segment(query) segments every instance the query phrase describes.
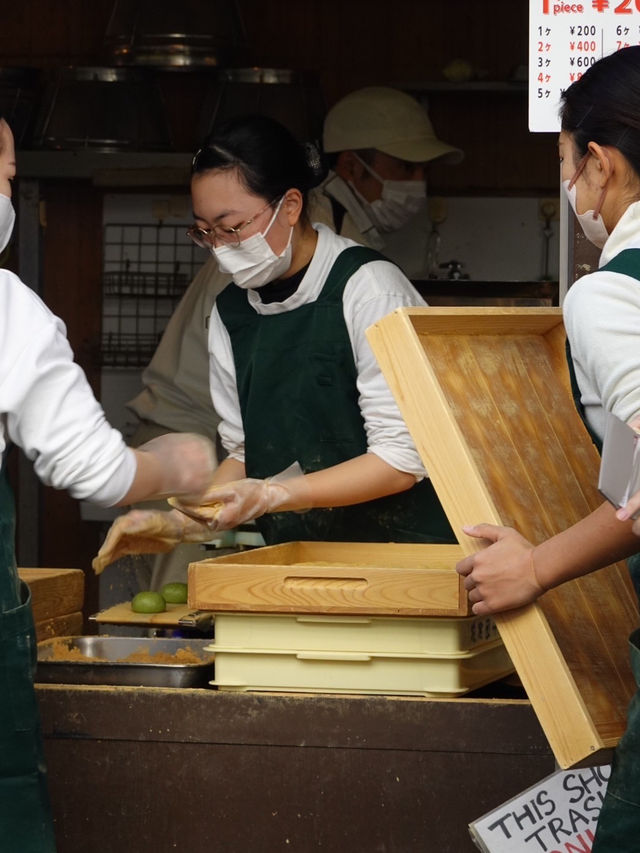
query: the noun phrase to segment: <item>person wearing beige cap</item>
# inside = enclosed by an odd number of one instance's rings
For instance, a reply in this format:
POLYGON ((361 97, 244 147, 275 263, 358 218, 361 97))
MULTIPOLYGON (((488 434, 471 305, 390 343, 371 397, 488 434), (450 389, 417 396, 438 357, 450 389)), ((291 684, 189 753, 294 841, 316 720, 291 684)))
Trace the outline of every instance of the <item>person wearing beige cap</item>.
POLYGON ((327 177, 311 196, 311 218, 329 225, 342 235, 383 251, 410 275, 409 263, 402 256, 402 240, 397 239, 398 233, 412 227, 426 237, 426 168, 431 162, 458 163, 463 159, 463 151, 438 139, 425 109, 411 95, 390 87, 372 86, 357 90, 345 96, 330 109, 325 119, 323 131, 323 147, 331 168, 327 177))

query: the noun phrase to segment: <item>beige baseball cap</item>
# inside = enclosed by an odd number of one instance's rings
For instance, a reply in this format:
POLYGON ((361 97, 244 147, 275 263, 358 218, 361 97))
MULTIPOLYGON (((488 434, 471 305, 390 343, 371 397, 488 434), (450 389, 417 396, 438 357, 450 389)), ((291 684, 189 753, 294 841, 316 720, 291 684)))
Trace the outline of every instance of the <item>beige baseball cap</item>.
POLYGON ((323 145, 326 153, 373 148, 408 162, 424 162, 439 158, 448 163, 459 163, 464 155, 462 151, 441 141, 437 138, 425 109, 410 95, 390 87, 371 87, 358 89, 344 97, 329 110, 325 119, 323 133, 323 145))

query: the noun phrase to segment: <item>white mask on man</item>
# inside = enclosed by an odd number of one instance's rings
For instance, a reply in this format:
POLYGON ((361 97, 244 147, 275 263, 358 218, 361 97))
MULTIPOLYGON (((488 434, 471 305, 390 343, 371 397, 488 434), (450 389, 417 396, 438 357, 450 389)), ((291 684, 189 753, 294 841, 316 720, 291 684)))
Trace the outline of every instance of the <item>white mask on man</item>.
POLYGON ((16 216, 11 199, 7 196, 0 194, 0 252, 4 251, 9 243, 13 230, 16 216))
POLYGON ((587 239, 598 248, 602 249, 608 239, 609 235, 600 212, 596 216, 594 210, 589 210, 582 214, 577 212, 577 197, 575 184, 570 187, 570 181, 566 180, 562 182, 563 187, 567 194, 569 202, 580 225, 587 239))
POLYGON ((235 284, 244 289, 258 288, 276 279, 291 267, 292 249, 291 241, 293 232, 292 225, 287 244, 280 256, 275 253, 265 238, 275 219, 283 202, 284 196, 278 204, 271 219, 264 232, 258 233, 244 240, 236 247, 224 245, 219 247, 211 246, 211 252, 215 257, 222 272, 230 274, 235 284))
POLYGON ((382 187, 381 197, 369 203, 351 183, 352 188, 367 211, 374 226, 381 232, 392 232, 400 229, 415 215, 426 207, 426 182, 422 180, 407 180, 403 181, 384 179, 372 168, 354 152, 354 155, 367 171, 381 183, 382 187))

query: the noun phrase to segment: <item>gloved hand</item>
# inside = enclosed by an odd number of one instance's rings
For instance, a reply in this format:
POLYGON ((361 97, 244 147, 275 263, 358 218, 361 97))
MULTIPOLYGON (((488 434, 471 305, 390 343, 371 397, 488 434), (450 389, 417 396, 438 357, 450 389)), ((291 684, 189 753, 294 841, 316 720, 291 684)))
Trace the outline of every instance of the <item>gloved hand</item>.
POLYGON ((134 510, 116 518, 109 530, 102 546, 92 562, 92 566, 96 574, 100 574, 104 568, 124 555, 131 554, 164 553, 184 542, 196 543, 209 541, 211 537, 211 529, 175 510, 168 512, 156 510, 134 510))
POLYGON ((311 489, 298 464, 296 463, 277 477, 262 480, 248 478, 227 483, 210 489, 203 497, 198 506, 190 505, 182 500, 171 498, 169 503, 196 521, 206 524, 211 532, 227 530, 257 518, 266 513, 291 510, 301 511, 310 509, 312 505, 311 489))
POLYGON ((209 439, 196 433, 169 433, 150 440, 136 449, 137 453, 147 454, 153 465, 154 474, 159 478, 158 491, 153 497, 160 498, 176 495, 183 497, 188 502, 196 502, 203 495, 210 483, 216 466, 215 448, 209 439))

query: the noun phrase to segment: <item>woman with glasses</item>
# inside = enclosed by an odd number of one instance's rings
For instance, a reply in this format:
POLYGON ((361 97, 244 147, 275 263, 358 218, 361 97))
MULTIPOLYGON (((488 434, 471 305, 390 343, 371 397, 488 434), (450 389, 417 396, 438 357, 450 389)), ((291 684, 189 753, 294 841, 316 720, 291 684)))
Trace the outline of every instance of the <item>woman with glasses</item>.
POLYGON ((194 157, 191 187, 195 222, 187 234, 212 253, 231 282, 217 298, 211 312, 209 334, 211 395, 221 421, 218 431, 228 455, 217 470, 203 512, 190 519, 175 510, 159 519, 158 514, 135 511, 115 522, 99 558, 100 565, 128 552, 128 537, 135 537, 138 549, 146 530, 162 531, 163 543, 155 533, 148 536, 148 550, 167 550, 183 539, 211 538, 212 530, 227 530, 254 518, 268 543, 301 539, 347 541, 453 541, 453 534, 365 335, 366 328, 398 307, 425 304, 401 271, 377 253, 310 221, 306 212, 307 192, 322 179, 321 169, 283 126, 265 116, 235 118, 219 129, 194 157))
MULTIPOLYGON (((635 45, 601 59, 563 93, 559 145, 563 184, 586 237, 602 250, 598 270, 583 277, 570 288, 563 310, 583 419, 598 443, 603 439, 605 415, 609 410, 626 422, 638 422, 640 410, 640 47, 635 45)), ((576 525, 535 547, 511 528, 482 524, 465 529, 465 533, 494 543, 485 550, 464 559, 458 566, 476 614, 487 614, 532 603, 547 590, 639 551, 640 522, 630 520, 640 508, 640 492, 620 510, 606 503, 576 525)), ((628 727, 614 755, 612 772, 591 853, 619 853, 640 849, 640 689, 629 706, 628 727)), ((630 637, 631 662, 636 680, 640 686, 640 635, 637 630, 630 637)), ((637 555, 630 562, 632 574, 638 592, 637 555)))

